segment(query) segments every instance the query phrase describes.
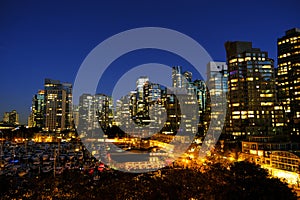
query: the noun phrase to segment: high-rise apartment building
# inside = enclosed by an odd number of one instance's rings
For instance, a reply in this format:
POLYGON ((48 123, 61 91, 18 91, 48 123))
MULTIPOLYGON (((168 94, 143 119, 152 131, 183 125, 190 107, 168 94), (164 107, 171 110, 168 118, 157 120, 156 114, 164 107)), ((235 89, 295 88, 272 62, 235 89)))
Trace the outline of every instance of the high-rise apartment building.
POLYGON ((293 29, 286 31, 285 35, 277 40, 278 54, 278 62, 277 79, 278 97, 281 104, 284 108, 285 113, 287 118, 288 129, 289 133, 300 135, 300 29, 294 27, 293 29))
POLYGON ((276 105, 274 68, 273 64, 273 60, 268 57, 268 53, 266 51, 262 51, 258 48, 253 48, 251 42, 242 42, 239 41, 235 42, 226 42, 225 45, 227 58, 228 72, 228 109, 229 115, 228 130, 233 136, 256 135, 268 135, 275 134, 278 126, 282 125, 277 122, 275 109, 276 105))
POLYGON ((57 80, 45 79, 44 87, 45 93, 45 119, 44 130, 46 131, 59 133, 59 132, 67 130, 73 130, 72 109, 72 85, 68 83, 62 83, 57 80))

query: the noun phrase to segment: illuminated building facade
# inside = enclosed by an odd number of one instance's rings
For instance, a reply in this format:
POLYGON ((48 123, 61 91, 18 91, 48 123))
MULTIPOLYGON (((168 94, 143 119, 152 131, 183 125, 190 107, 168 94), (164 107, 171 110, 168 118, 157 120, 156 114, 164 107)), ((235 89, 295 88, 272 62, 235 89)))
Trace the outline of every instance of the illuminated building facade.
POLYGON ((298 151, 274 151, 270 156, 270 163, 271 167, 283 170, 295 172, 299 173, 300 156, 299 158, 300 154, 298 151))
POLYGON ((44 121, 45 97, 45 91, 40 89, 36 95, 35 94, 32 100, 31 113, 28 120, 28 126, 30 127, 34 127, 43 128, 44 126, 44 121))
POLYGON ((136 86, 138 94, 138 99, 142 100, 143 98, 143 93, 144 95, 143 91, 143 88, 145 84, 145 83, 149 81, 149 78, 145 76, 142 76, 138 78, 136 82, 136 86))
MULTIPOLYGON (((198 105, 198 115, 199 119, 198 126, 198 131, 197 129, 198 134, 203 135, 207 128, 205 125, 204 116, 207 100, 207 88, 205 82, 201 80, 192 81, 192 73, 188 71, 182 72, 182 66, 173 66, 172 69, 172 85, 176 92, 185 103, 187 106, 194 104, 196 101, 198 105), (186 95, 179 90, 185 89, 186 95)), ((176 125, 180 120, 180 106, 175 94, 175 96, 169 93, 168 98, 169 102, 167 101, 171 105, 168 109, 174 113, 169 116, 174 116, 172 120, 176 125)), ((172 125, 174 129, 177 126, 172 125)))
POLYGON ((251 161, 255 162, 258 164, 270 164, 270 155, 275 151, 279 151, 279 150, 283 151, 298 150, 300 146, 300 144, 299 143, 295 143, 290 141, 289 137, 275 136, 249 136, 247 139, 242 141, 242 153, 248 155, 247 158, 251 158, 250 162, 251 161))
POLYGON ((119 101, 117 102, 118 112, 117 118, 119 119, 121 126, 125 131, 130 132, 131 135, 142 134, 144 138, 152 134, 159 132, 164 123, 163 119, 163 115, 165 110, 162 104, 163 95, 164 88, 160 85, 155 83, 151 83, 148 77, 142 76, 137 81, 136 90, 130 92, 130 94, 124 97, 119 101), (129 106, 129 109, 125 108, 129 106))
POLYGON ((136 113, 135 104, 136 106, 136 91, 132 91, 130 94, 122 97, 118 100, 116 102, 116 112, 115 117, 116 125, 120 126, 123 131, 129 130, 132 116, 136 116, 132 114, 133 112, 136 113), (135 97, 133 98, 130 97, 135 97), (134 112, 133 110, 134 109, 134 112))
POLYGON ((277 40, 278 50, 278 66, 277 77, 278 97, 281 104, 284 108, 287 117, 288 129, 287 129, 289 133, 299 135, 300 133, 300 29, 294 28, 295 29, 288 30, 285 35, 277 40))
MULTIPOLYGON (((216 123, 221 124, 221 121, 217 119, 221 115, 225 115, 227 114, 226 109, 227 111, 227 98, 226 98, 228 90, 228 83, 227 85, 228 77, 228 71, 226 62, 216 62, 212 61, 207 64, 207 85, 209 89, 209 96, 210 100, 213 100, 210 98, 214 98, 214 101, 210 101, 210 107, 214 106, 214 111, 211 111, 210 118, 210 120, 215 120, 219 121, 216 123)), ((217 127, 211 127, 219 131, 225 132, 224 128, 220 126, 215 126, 217 127)))
MULTIPOLYGON (((142 130, 147 130, 143 136, 147 138, 147 134, 151 135, 159 132, 165 134, 172 134, 176 133, 182 122, 182 130, 196 134, 198 130, 191 121, 190 118, 197 116, 195 106, 198 106, 199 110, 198 115, 202 115, 204 112, 206 104, 206 85, 203 81, 197 80, 192 83, 192 72, 187 72, 181 73, 181 67, 173 67, 172 76, 173 86, 177 86, 170 89, 170 90, 159 84, 150 82, 148 77, 141 77, 137 80, 136 89, 129 94, 116 101, 116 107, 115 124, 119 126, 124 131, 133 135, 142 130), (186 116, 181 113, 181 109, 189 110, 192 116, 186 116), (180 106, 179 98, 185 103, 180 106)), ((198 125, 204 126, 202 121, 198 125)))
POLYGON ((45 120, 44 131, 52 132, 56 132, 58 133, 62 131, 69 130, 73 130, 72 109, 72 92, 71 94, 72 89, 72 85, 68 83, 62 83, 57 80, 45 79, 44 87, 45 93, 45 120))
POLYGON ((192 91, 194 95, 196 95, 197 102, 198 108, 198 115, 199 119, 198 126, 198 134, 203 135, 207 130, 207 121, 205 121, 205 116, 207 108, 207 87, 205 82, 201 80, 196 80, 191 82, 190 81, 188 93, 191 94, 192 91))
POLYGON ((278 136, 251 136, 247 138, 247 140, 242 141, 242 150, 238 157, 238 160, 245 160, 261 165, 261 167, 266 168, 272 176, 284 179, 290 184, 299 184, 299 171, 300 157, 299 150, 300 144, 295 142, 290 141, 289 136, 284 137, 282 135, 278 136))
POLYGON ((100 128, 105 132, 108 127, 112 124, 113 117, 112 108, 112 99, 109 97, 103 94, 98 94, 94 95, 88 94, 84 94, 80 96, 78 110, 80 118, 78 122, 78 126, 80 131, 79 135, 84 136, 89 133, 93 134, 98 132, 100 128))
POLYGON ((275 134, 278 126, 283 124, 277 124, 275 115, 276 95, 275 97, 276 92, 273 60, 268 57, 268 53, 257 48, 252 48, 252 42, 242 42, 238 41, 236 42, 226 42, 225 45, 227 57, 228 73, 228 110, 229 114, 228 131, 235 136, 258 135, 269 135, 275 134))
POLYGON ((18 125, 19 125, 19 115, 16 110, 12 110, 11 112, 5 112, 3 117, 3 121, 5 124, 18 125))
POLYGON ((159 84, 147 82, 148 83, 144 85, 145 97, 146 102, 150 103, 150 104, 155 102, 160 101, 160 100, 162 96, 162 86, 159 85, 159 84))
POLYGON ((180 66, 176 66, 172 67, 172 87, 177 88, 182 88, 183 86, 183 82, 182 77, 183 79, 182 71, 182 67, 180 66))

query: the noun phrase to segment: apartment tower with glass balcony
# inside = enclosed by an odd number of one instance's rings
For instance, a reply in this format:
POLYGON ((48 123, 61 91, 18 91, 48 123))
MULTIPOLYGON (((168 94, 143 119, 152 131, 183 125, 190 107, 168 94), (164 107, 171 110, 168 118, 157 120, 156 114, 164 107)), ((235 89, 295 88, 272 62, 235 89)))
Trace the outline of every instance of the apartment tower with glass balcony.
POLYGON ((268 53, 266 51, 262 51, 258 48, 253 48, 251 42, 246 42, 236 41, 234 42, 226 42, 225 46, 227 58, 228 72, 228 105, 229 119, 227 131, 235 137, 240 137, 250 135, 272 135, 276 134, 277 126, 276 117, 277 119, 277 111, 275 110, 276 104, 274 67, 273 60, 268 57, 268 53))
POLYGON ((45 114, 44 131, 54 132, 59 133, 62 131, 71 131, 74 127, 73 123, 72 110, 72 85, 69 83, 61 83, 60 81, 56 80, 49 79, 45 79, 44 88, 45 93, 44 96, 45 100, 44 105, 45 106, 44 110, 45 114))
POLYGON ((280 102, 283 107, 286 114, 287 119, 288 131, 291 134, 300 135, 300 28, 295 28, 290 30, 286 31, 285 35, 277 40, 278 50, 278 62, 277 79, 278 97, 280 102))

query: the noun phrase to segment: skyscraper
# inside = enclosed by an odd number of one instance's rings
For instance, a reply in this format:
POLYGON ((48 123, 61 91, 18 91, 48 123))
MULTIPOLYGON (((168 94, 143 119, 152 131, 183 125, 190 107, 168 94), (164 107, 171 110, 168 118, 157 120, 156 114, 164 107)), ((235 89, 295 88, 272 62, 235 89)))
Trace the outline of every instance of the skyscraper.
POLYGON ((148 84, 149 78, 145 76, 142 76, 138 78, 136 82, 136 89, 137 91, 136 96, 137 94, 136 99, 137 113, 140 115, 145 115, 148 114, 144 112, 148 111, 146 109, 145 101, 144 86, 146 84, 148 84))
POLYGON ((122 130, 126 132, 126 131, 130 130, 131 126, 132 117, 136 115, 136 95, 137 97, 136 91, 132 91, 131 93, 122 97, 118 100, 116 102, 116 112, 115 120, 117 125, 121 127, 122 130))
MULTIPOLYGON (((207 90, 205 82, 201 80, 198 80, 192 81, 192 73, 188 71, 182 72, 182 67, 180 66, 176 66, 172 68, 172 85, 175 90, 176 91, 180 93, 178 93, 179 95, 182 91, 181 98, 185 100, 186 104, 192 104, 197 101, 198 107, 198 115, 199 119, 198 124, 198 128, 197 132, 203 135, 206 129, 204 126, 204 112, 205 114, 207 95, 206 96, 207 90), (185 95, 183 94, 186 93, 185 95)), ((177 102, 175 97, 175 105, 174 109, 169 109, 177 112, 177 116, 175 122, 179 122, 180 111, 180 107, 177 102)), ((170 101, 171 103, 173 98, 170 94, 170 101)))
MULTIPOLYGON (((214 61, 207 63, 207 85, 209 90, 210 96, 209 94, 210 100, 213 100, 210 98, 214 98, 214 101, 211 101, 210 102, 210 107, 213 106, 215 111, 211 111, 210 116, 210 120, 218 120, 218 124, 222 123, 218 119, 218 116, 227 114, 227 101, 228 83, 227 85, 228 77, 228 71, 227 67, 226 62, 212 62, 214 61)), ((222 126, 217 126, 212 128, 223 132, 224 134, 225 128, 224 130, 222 126)))
POLYGON ((226 42, 225 45, 227 58, 228 72, 228 104, 229 117, 228 130, 233 136, 256 135, 261 135, 274 134, 276 130, 274 127, 276 127, 275 108, 276 103, 275 82, 273 60, 268 57, 268 53, 266 51, 262 51, 258 48, 253 48, 251 42, 242 42, 238 41, 236 42, 226 42))
POLYGON ((180 66, 176 66, 172 67, 172 87, 177 88, 182 88, 183 86, 183 82, 182 77, 183 79, 182 71, 182 67, 180 66))
POLYGON ((102 129, 104 132, 110 124, 111 124, 113 119, 112 110, 112 102, 111 98, 103 94, 98 94, 94 95, 88 94, 84 94, 80 96, 79 103, 79 112, 80 118, 78 122, 78 127, 79 133, 82 137, 88 134, 95 134, 100 132, 97 129, 103 128, 102 129))
POLYGON ((28 126, 30 127, 34 127, 43 128, 44 126, 44 117, 45 101, 45 91, 40 89, 36 95, 35 94, 32 100, 31 113, 28 122, 28 126))
POLYGON ((45 93, 45 121, 44 130, 51 132, 56 132, 58 133, 65 130, 71 130, 73 127, 73 123, 71 111, 72 92, 72 85, 68 83, 62 83, 57 80, 45 79, 44 87, 45 93))
POLYGON ((149 81, 149 78, 145 76, 142 76, 138 78, 136 82, 137 94, 138 95, 137 98, 138 101, 144 101, 143 96, 144 98, 144 89, 143 89, 145 84, 149 81))
POLYGON ((278 96, 279 100, 284 108, 287 118, 288 127, 288 131, 292 134, 300 135, 300 29, 294 27, 293 29, 286 31, 285 35, 277 40, 278 54, 278 67, 277 78, 278 96))

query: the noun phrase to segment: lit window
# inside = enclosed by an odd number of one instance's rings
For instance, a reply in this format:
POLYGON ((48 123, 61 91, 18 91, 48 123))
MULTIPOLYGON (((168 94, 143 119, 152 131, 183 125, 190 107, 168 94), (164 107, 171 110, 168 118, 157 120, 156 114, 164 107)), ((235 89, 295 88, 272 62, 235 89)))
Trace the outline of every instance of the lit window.
POLYGON ((263 65, 262 68, 267 69, 271 69, 271 65, 263 65))
MULTIPOLYGON (((272 106, 273 104, 273 102, 261 102, 261 106, 272 106)), ((262 112, 263 112, 263 111, 262 110, 262 112)))

